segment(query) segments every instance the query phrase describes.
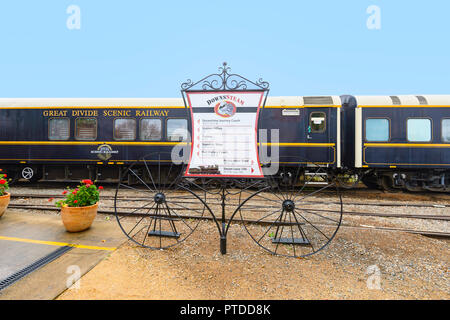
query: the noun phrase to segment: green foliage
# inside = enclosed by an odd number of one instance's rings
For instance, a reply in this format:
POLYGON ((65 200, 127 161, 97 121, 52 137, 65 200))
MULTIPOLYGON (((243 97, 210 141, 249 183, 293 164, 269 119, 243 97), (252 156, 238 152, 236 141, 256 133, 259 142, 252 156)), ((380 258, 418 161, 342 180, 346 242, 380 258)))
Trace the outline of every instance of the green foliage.
POLYGON ((70 189, 68 188, 62 192, 66 195, 66 199, 56 202, 56 206, 61 207, 65 206, 72 207, 80 207, 91 206, 95 204, 99 201, 99 190, 104 189, 101 187, 97 188, 97 186, 90 180, 82 180, 80 185, 74 189, 70 189))
POLYGON ((2 173, 2 171, 4 170, 0 169, 0 196, 4 196, 9 190, 9 186, 8 182, 12 180, 10 178, 8 181, 7 177, 7 174, 2 173))

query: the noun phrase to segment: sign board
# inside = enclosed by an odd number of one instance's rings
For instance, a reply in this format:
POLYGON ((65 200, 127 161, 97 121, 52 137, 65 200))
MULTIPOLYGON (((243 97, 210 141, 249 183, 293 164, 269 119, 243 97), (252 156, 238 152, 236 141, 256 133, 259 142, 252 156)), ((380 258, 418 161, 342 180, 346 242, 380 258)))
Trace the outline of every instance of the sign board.
POLYGON ((192 145, 190 159, 184 177, 231 177, 252 178, 263 177, 259 161, 257 142, 258 115, 264 99, 265 91, 199 91, 186 92, 187 103, 191 113, 192 129, 192 145))
POLYGON ((285 116, 299 116, 300 114, 300 110, 298 109, 283 109, 282 111, 282 115, 285 116))

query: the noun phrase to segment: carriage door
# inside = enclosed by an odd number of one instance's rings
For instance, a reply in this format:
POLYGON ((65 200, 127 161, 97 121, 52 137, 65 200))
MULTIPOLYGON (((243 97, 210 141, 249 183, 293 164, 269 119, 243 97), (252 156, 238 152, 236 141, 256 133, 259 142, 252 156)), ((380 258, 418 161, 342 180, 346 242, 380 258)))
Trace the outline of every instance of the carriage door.
POLYGON ((311 161, 318 162, 329 162, 329 151, 327 146, 321 146, 317 144, 324 144, 329 143, 328 134, 329 130, 328 128, 327 109, 323 110, 319 109, 313 109, 308 112, 307 140, 307 143, 310 144, 308 152, 308 157, 311 161))

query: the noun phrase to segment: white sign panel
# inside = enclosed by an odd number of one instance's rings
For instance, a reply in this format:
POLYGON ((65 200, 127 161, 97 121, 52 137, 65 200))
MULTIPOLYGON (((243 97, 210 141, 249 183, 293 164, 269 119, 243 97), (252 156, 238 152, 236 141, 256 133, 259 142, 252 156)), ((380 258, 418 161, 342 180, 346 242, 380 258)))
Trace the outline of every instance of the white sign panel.
POLYGON ((262 171, 259 162, 257 143, 258 114, 264 97, 264 91, 238 92, 231 92, 227 91, 221 92, 190 92, 186 93, 191 114, 192 126, 192 144, 190 160, 184 176, 189 177, 263 177, 262 171))

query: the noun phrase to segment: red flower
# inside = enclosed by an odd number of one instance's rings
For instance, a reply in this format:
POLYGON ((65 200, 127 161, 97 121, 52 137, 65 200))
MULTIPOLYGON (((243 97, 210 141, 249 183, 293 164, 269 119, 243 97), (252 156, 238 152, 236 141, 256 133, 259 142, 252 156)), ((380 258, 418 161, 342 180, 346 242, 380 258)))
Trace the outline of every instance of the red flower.
POLYGON ((92 185, 93 183, 90 179, 89 179, 82 180, 82 183, 85 183, 87 185, 92 185))
POLYGON ((91 185, 92 184, 86 184, 86 186, 88 189, 91 185))
POLYGON ((66 190, 64 190, 62 194, 64 195, 67 194, 68 191, 66 190))
POLYGON ((7 176, 7 174, 4 174, 3 177, 6 178, 7 176))
POLYGON ((75 205, 78 201, 76 200, 74 200, 75 205))
POLYGON ((2 179, 0 181, 0 185, 2 185, 6 184, 6 180, 2 179))
POLYGON ((104 189, 103 186, 98 186, 100 187, 97 189, 102 190, 104 189))
POLYGON ((77 191, 76 190, 71 193, 75 195, 77 194, 77 191))

